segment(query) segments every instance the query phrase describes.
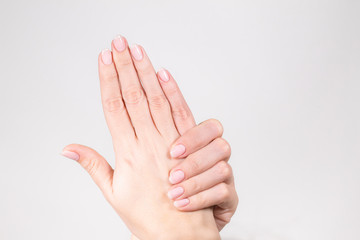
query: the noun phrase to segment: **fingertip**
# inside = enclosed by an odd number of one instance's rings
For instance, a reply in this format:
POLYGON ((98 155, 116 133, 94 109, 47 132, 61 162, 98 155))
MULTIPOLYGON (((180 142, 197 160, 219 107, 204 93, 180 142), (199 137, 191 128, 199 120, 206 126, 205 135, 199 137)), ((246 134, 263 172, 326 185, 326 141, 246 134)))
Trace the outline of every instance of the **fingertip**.
POLYGON ((184 144, 179 143, 175 145, 171 148, 170 152, 170 156, 173 158, 178 158, 183 155, 185 154, 186 150, 186 148, 184 144))
POLYGON ((160 81, 165 83, 168 82, 170 80, 170 76, 168 72, 165 68, 161 68, 158 72, 158 74, 157 72, 159 79, 162 80, 160 81))
POLYGON ((80 155, 74 151, 63 150, 60 154, 65 157, 66 157, 75 161, 78 161, 80 159, 80 155))
POLYGON ((183 199, 174 201, 174 203, 173 203, 176 208, 181 209, 188 205, 190 202, 191 201, 187 198, 183 199))
POLYGON ((119 52, 123 52, 127 47, 127 42, 125 38, 121 35, 117 35, 117 37, 116 35, 112 41, 112 49, 114 49, 119 52))
POLYGON ((112 51, 110 49, 106 48, 102 50, 100 54, 101 56, 102 63, 105 65, 111 65, 113 61, 112 56, 112 51))
POLYGON ((172 170, 169 177, 169 182, 172 184, 177 184, 184 180, 185 178, 185 174, 182 170, 178 169, 174 170, 172 170))
POLYGON ((224 132, 224 128, 222 124, 219 120, 212 118, 213 119, 209 119, 203 122, 203 124, 206 123, 204 124, 209 124, 209 125, 214 127, 217 130, 213 130, 216 132, 217 136, 222 136, 223 132, 224 132))

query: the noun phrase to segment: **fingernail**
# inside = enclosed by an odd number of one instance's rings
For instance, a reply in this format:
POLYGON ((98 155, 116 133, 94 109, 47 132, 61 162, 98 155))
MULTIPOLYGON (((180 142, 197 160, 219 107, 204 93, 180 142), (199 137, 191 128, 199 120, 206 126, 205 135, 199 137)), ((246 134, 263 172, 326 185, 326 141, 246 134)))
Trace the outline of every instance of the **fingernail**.
POLYGON ((187 199, 183 199, 175 201, 174 202, 174 206, 177 208, 183 207, 189 204, 190 200, 189 202, 189 199, 185 198, 187 199))
POLYGON ((169 179, 170 183, 175 184, 179 183, 180 182, 184 179, 185 176, 183 171, 179 170, 172 172, 169 177, 169 179))
POLYGON ((166 82, 170 80, 169 76, 166 70, 165 69, 161 69, 160 71, 159 69, 159 75, 160 79, 164 82, 166 82))
POLYGON ((169 191, 167 195, 168 195, 169 199, 175 199, 182 195, 184 193, 184 189, 182 187, 178 187, 176 188, 175 188, 169 191))
POLYGON ((140 49, 139 45, 136 44, 132 46, 131 45, 130 50, 132 55, 134 59, 139 61, 142 60, 143 56, 143 54, 141 48, 140 49))
POLYGON ((110 50, 108 49, 104 49, 101 54, 102 56, 102 60, 105 65, 110 65, 112 62, 112 55, 110 50))
POLYGON ((115 47, 115 49, 119 52, 121 52, 125 50, 126 49, 126 45, 124 40, 122 36, 120 35, 118 36, 117 37, 113 39, 113 43, 115 47))
POLYGON ((69 151, 63 151, 61 154, 66 157, 73 160, 78 161, 80 157, 77 153, 69 151))
POLYGON ((175 158, 183 154, 185 151, 186 150, 184 145, 180 144, 175 145, 171 150, 170 153, 171 157, 175 158))

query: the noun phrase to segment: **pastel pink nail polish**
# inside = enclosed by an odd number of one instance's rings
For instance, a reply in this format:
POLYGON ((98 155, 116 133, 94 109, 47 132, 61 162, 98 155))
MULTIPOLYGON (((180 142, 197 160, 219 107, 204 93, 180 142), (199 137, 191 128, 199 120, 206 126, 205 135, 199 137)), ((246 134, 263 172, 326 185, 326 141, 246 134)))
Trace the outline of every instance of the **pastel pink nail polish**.
POLYGON ((66 151, 66 150, 61 153, 61 154, 66 157, 73 160, 78 161, 80 157, 77 153, 69 151, 66 151))
POLYGON ((167 195, 168 195, 169 199, 175 199, 182 195, 184 193, 184 189, 181 187, 177 187, 169 191, 167 195))
POLYGON ((189 199, 185 198, 186 199, 182 199, 180 200, 174 201, 174 205, 176 208, 180 208, 185 206, 189 204, 190 200, 189 202, 189 199))
POLYGON ((121 52, 125 50, 126 48, 126 44, 124 38, 120 35, 118 36, 113 39, 113 43, 115 48, 118 52, 121 52))
POLYGON ((177 171, 172 172, 169 177, 169 182, 172 184, 176 184, 180 182, 184 179, 185 175, 183 171, 179 170, 175 170, 177 171))
POLYGON ((143 56, 142 50, 141 49, 139 45, 136 44, 132 46, 131 45, 130 50, 132 55, 134 59, 138 61, 142 60, 143 56))
POLYGON ((170 153, 171 157, 175 158, 178 157, 184 153, 186 149, 184 145, 180 144, 175 145, 171 150, 170 153))
POLYGON ((159 75, 160 79, 164 82, 166 82, 170 80, 170 78, 166 70, 165 69, 161 69, 160 71, 159 69, 159 75))
POLYGON ((112 55, 110 50, 108 49, 104 49, 101 54, 102 60, 105 65, 110 65, 112 62, 112 55))

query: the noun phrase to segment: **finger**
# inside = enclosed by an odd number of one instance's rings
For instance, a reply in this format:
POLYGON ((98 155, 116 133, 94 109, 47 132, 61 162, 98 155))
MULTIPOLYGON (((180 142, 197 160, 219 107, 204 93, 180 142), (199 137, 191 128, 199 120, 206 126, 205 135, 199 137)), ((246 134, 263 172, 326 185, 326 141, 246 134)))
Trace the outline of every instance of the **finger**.
POLYGON ((189 197, 206 190, 211 188, 216 185, 223 182, 230 182, 232 176, 232 170, 229 164, 224 161, 220 161, 208 170, 200 174, 190 178, 183 182, 179 184, 172 186, 168 192, 168 197, 171 199, 180 199, 189 197))
POLYGON ((180 210, 185 212, 190 211, 195 211, 210 207, 215 206, 213 211, 217 226, 219 231, 228 223, 229 223, 236 210, 238 203, 238 197, 234 186, 233 181, 229 184, 223 182, 218 184, 211 188, 206 190, 187 198, 184 198, 174 201, 174 206, 180 210))
POLYGON ((177 129, 180 134, 181 135, 196 125, 195 120, 181 92, 177 84, 170 73, 166 69, 161 69, 158 73, 158 78, 161 86, 170 104, 173 118, 177 129))
POLYGON ((112 195, 112 185, 113 173, 114 171, 107 161, 98 153, 94 150, 88 147, 82 145, 76 144, 70 144, 63 149, 62 154, 63 155, 78 162, 89 174, 92 178, 95 183, 96 183, 107 199, 111 199, 112 195))
MULTIPOLYGON (((138 76, 134 67, 131 55, 129 51, 127 42, 125 38, 121 36, 119 36, 112 41, 113 56, 116 68, 118 73, 120 84, 121 91, 123 99, 125 103, 128 113, 135 130, 136 134, 138 135, 147 131, 152 131, 156 129, 150 127, 153 125, 148 106, 143 89, 138 78, 138 76)), ((142 54, 141 52, 138 52, 138 56, 142 54)))
POLYGON ((185 179, 188 179, 201 173, 209 169, 213 166, 218 162, 223 160, 227 162, 229 159, 231 154, 231 150, 230 146, 227 141, 222 138, 217 138, 209 144, 201 149, 190 155, 181 162, 170 171, 169 181, 173 184, 177 184, 185 179))
POLYGON ((209 119, 192 128, 186 132, 173 143, 170 152, 171 157, 176 158, 182 158, 202 148, 208 144, 216 138, 221 137, 223 133, 223 128, 221 124, 218 120, 214 119, 209 119))
POLYGON ((175 127, 171 112, 170 106, 157 78, 156 73, 149 58, 146 53, 143 47, 139 45, 135 45, 130 48, 133 57, 133 61, 139 77, 146 94, 151 114, 154 121, 156 127, 161 135, 165 136, 172 140, 178 137, 178 133, 175 127), (137 58, 137 53, 141 52, 142 58, 137 58))
MULTIPOLYGON (((111 51, 106 49, 101 52, 98 59, 99 76, 100 80, 101 96, 104 113, 105 117, 108 127, 113 139, 114 146, 121 146, 125 148, 126 144, 130 142, 135 139, 135 135, 134 130, 131 124, 129 117, 122 99, 117 73, 112 59, 112 55, 111 51)), ((115 151, 119 151, 121 149, 119 147, 115 147, 115 151)))
POLYGON ((185 198, 174 201, 174 206, 180 210, 185 211, 193 211, 209 207, 216 205, 220 205, 225 203, 228 205, 234 205, 230 202, 234 202, 234 192, 231 188, 231 186, 223 182, 209 189, 187 198, 185 198))
POLYGON ((224 199, 219 205, 215 206, 213 211, 217 226, 220 232, 222 230, 225 225, 229 223, 232 217, 236 211, 238 204, 239 201, 238 196, 236 192, 234 184, 233 183, 229 185, 229 190, 230 192, 228 200, 224 199))

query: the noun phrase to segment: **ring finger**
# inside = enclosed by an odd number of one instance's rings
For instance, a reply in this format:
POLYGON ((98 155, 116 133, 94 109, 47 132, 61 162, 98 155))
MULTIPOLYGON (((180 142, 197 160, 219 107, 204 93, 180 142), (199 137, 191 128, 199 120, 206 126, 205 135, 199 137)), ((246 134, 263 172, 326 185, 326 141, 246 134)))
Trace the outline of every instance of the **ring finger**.
POLYGON ((209 144, 196 152, 191 154, 183 161, 178 165, 171 170, 169 178, 170 183, 175 184, 179 183, 185 179, 188 179, 199 174, 200 174, 213 166, 218 162, 223 160, 227 162, 231 154, 231 150, 229 144, 222 138, 217 138, 209 144))
POLYGON ((232 170, 229 164, 224 161, 220 161, 214 166, 208 170, 185 181, 177 185, 174 185, 168 192, 168 197, 173 200, 176 199, 181 199, 189 197, 205 190, 209 189, 222 182, 230 182, 232 175, 232 170))

